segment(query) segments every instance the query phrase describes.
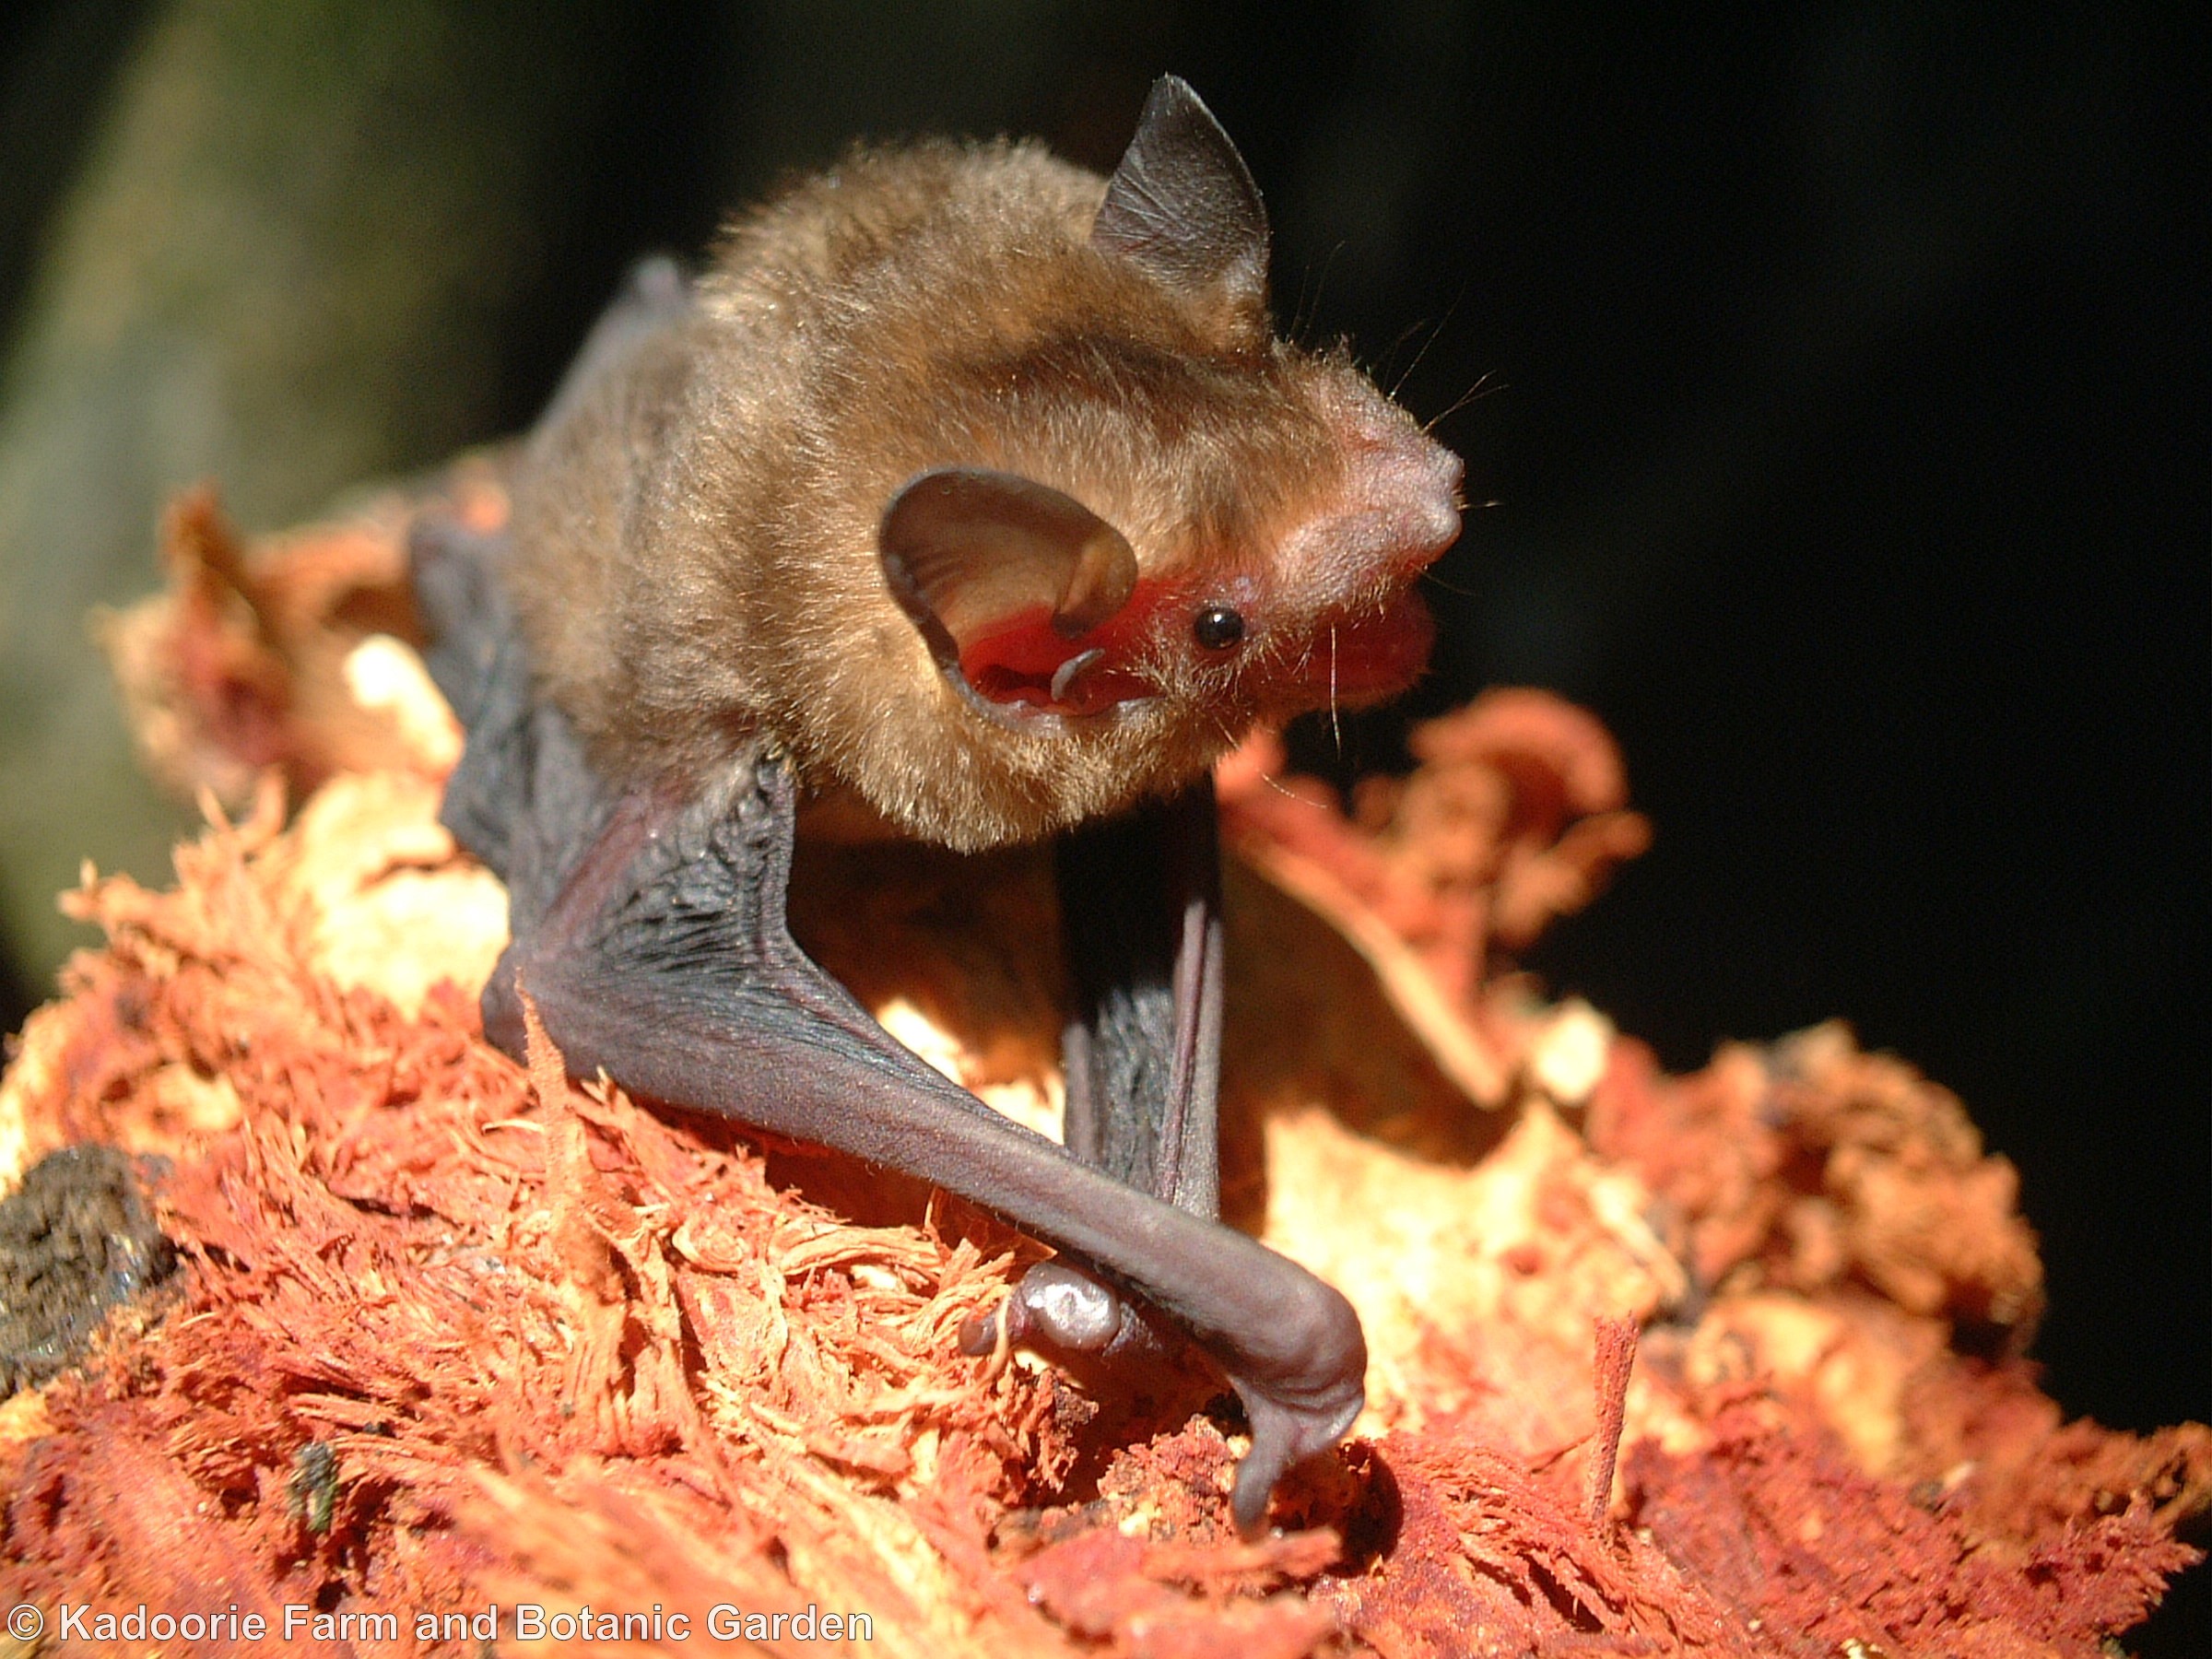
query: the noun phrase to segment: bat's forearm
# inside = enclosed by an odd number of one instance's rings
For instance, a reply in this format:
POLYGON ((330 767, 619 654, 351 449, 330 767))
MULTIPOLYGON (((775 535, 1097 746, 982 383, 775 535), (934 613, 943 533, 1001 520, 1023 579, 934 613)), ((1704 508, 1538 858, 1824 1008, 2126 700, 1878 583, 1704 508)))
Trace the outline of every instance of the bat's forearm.
MULTIPOLYGON (((604 1069, 634 1091, 893 1166, 972 1200, 1080 1258, 1183 1325, 1223 1367, 1253 1419, 1254 1447, 1239 1477, 1238 1519, 1254 1524, 1281 1470, 1339 1438, 1363 1402, 1364 1343, 1355 1313, 1336 1291, 1257 1241, 1116 1180, 987 1108, 905 1051, 794 946, 783 924, 794 791, 780 761, 755 758, 704 799, 641 790, 616 802, 547 908, 512 949, 488 998, 488 1027, 511 1048, 520 1042, 512 997, 519 977, 573 1070, 604 1069)), ((558 776, 559 753, 539 758, 558 776)))

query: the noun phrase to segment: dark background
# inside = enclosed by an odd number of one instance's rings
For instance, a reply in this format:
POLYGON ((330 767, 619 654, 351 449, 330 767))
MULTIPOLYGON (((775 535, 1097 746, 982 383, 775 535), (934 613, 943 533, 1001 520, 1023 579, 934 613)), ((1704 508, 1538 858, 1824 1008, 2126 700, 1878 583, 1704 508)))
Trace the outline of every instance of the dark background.
MULTIPOLYGON (((1443 641, 1411 712, 1437 712, 1490 683, 1539 683, 1589 705, 1618 736, 1658 841, 1600 903, 1540 946, 1535 965, 1688 1069, 1724 1036, 1770 1037, 1837 1014, 1961 1093, 1993 1147, 2016 1160, 2049 1268, 2052 1308, 2036 1349, 2065 1407, 2137 1430, 2212 1412, 2203 1347, 2212 1253, 2212 1120, 2194 1041, 2205 1018, 2205 623, 2189 593, 2206 569, 2206 183, 2197 97, 2207 42, 2149 9, 2029 18, 1872 3, 1664 21, 1555 5, 815 5, 622 6, 618 27, 547 47, 588 55, 592 91, 515 188, 537 229, 536 255, 491 295, 492 350, 462 437, 485 438, 525 425, 624 263, 647 246, 697 250, 724 207, 863 133, 1015 129, 1110 167, 1153 75, 1171 67, 1194 82, 1244 150, 1274 215, 1277 313, 1309 340, 1339 335, 1468 461, 1469 528, 1430 587, 1443 641)), ((136 34, 167 7, 91 0, 18 8, 0 32, 11 71, 0 127, 0 309, 22 311, 50 220, 136 34)), ((1300 735, 1300 760, 1336 772, 1402 763, 1402 714, 1300 735)), ((2212 1651, 2202 1574, 2131 1644, 2148 1654, 2212 1651)), ((435 462, 453 434, 431 429, 408 465, 435 462)), ((42 968, 17 970, 9 1028, 42 968)), ((534 74, 525 50, 481 74, 534 74)))

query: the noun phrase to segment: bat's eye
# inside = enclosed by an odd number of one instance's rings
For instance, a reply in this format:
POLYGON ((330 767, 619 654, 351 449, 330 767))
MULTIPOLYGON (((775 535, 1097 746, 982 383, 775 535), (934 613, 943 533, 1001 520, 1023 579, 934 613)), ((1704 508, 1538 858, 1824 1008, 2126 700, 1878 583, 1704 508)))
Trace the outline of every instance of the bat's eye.
POLYGON ((1240 643, 1245 633, 1244 620, 1239 612, 1226 606, 1213 605, 1199 611, 1194 620, 1193 632, 1197 644, 1210 651, 1225 651, 1240 643))

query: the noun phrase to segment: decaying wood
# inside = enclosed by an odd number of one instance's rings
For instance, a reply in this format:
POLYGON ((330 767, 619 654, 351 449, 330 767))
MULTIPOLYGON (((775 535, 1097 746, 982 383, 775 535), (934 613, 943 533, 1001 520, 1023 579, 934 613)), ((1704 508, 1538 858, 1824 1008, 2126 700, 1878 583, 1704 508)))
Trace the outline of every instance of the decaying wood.
MULTIPOLYGON (((260 759, 315 786, 288 823, 274 771, 235 823, 216 809, 165 893, 94 878, 70 902, 109 935, 26 1030, 0 1098, 0 1158, 17 1172, 55 1147, 99 1140, 147 1157, 159 1219, 183 1264, 167 1300, 118 1315, 86 1364, 0 1406, 0 1590, 9 1601, 401 1613, 399 1652, 476 1653, 461 1637, 411 1645, 414 1615, 514 1606, 690 1613, 694 1639, 608 1641, 604 1652, 691 1652, 710 1607, 869 1615, 875 1652, 922 1655, 1553 1653, 2085 1655, 2136 1620, 2191 1554, 2173 1530, 2212 1502, 2212 1433, 2193 1425, 2138 1439, 2062 1418, 2019 1356, 2042 1302, 2041 1273, 2013 1182, 1949 1093, 1830 1025, 1672 1077, 1587 1006, 1550 1005, 1496 964, 1642 844, 1610 742, 1587 716, 1533 692, 1499 695, 1427 730, 1411 779, 1365 792, 1349 817, 1262 746, 1224 769, 1233 973, 1226 1063, 1229 1211, 1353 1298, 1369 1334, 1371 1406, 1346 1447, 1286 1487, 1268 1541, 1240 1542, 1223 1510, 1237 1428, 1204 1383, 1147 1418, 1018 1357, 959 1358, 952 1338, 1038 1252, 985 1217, 841 1163, 570 1083, 548 1051, 519 1068, 479 1041, 473 996, 502 939, 503 895, 436 827, 442 711, 387 704, 372 771, 347 771, 328 730, 300 730, 361 649, 390 653, 356 605, 309 605, 316 537, 185 562, 182 596, 130 624, 182 779, 232 764, 197 684, 282 688, 260 759)), ((1058 971, 1047 881, 1033 859, 825 853, 807 865, 794 926, 895 1030, 1006 1111, 1053 1126, 1058 971)))

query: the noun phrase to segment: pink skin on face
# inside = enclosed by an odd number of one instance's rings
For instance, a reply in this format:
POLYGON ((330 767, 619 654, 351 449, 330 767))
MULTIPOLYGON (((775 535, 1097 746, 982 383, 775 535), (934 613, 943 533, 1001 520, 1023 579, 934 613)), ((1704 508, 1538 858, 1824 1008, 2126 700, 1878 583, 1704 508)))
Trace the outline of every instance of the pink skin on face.
MULTIPOLYGON (((1142 583, 1127 606, 1104 624, 1071 640, 1054 629, 1047 608, 1037 606, 971 641, 960 653, 960 671, 977 693, 994 703, 1018 703, 1063 715, 1091 715, 1121 702, 1151 696, 1158 688, 1130 665, 1140 645, 1157 629, 1188 634, 1199 608, 1180 593, 1168 596, 1159 584, 1142 583), (1100 655, 1067 677, 1056 696, 1053 681, 1069 663, 1092 652, 1100 655)), ((1434 636, 1433 621, 1420 595, 1408 589, 1397 594, 1381 610, 1319 624, 1304 653, 1270 662, 1257 672, 1261 701, 1314 707, 1371 702, 1406 688, 1424 668, 1434 636)))
POLYGON ((996 703, 1078 717, 1155 694, 1158 688, 1136 666, 1155 643, 1231 663, 1245 655, 1255 662, 1244 688, 1256 704, 1282 712, 1375 701, 1406 688, 1424 668, 1435 632, 1428 608, 1410 584, 1458 537, 1460 462, 1399 420, 1386 434, 1362 434, 1348 487, 1335 510, 1307 521, 1277 549, 1273 598, 1292 580, 1326 596, 1287 623, 1278 619, 1267 579, 1248 576, 1219 584, 1221 593, 1187 579, 1140 580, 1123 606, 1095 628, 1071 638, 1055 628, 1048 606, 1031 606, 978 631, 959 646, 959 670, 976 694, 996 703), (1210 650, 1193 632, 1202 612, 1219 604, 1237 612, 1241 636, 1227 647, 1210 650), (1288 651, 1268 633, 1293 627, 1303 649, 1288 651))
POLYGON ((977 695, 1000 705, 1074 716, 1092 714, 1158 691, 1137 666, 1161 647, 1230 664, 1251 660, 1242 690, 1254 705, 1278 716, 1315 708, 1372 702, 1407 688, 1426 665, 1434 625, 1413 583, 1459 537, 1463 464, 1357 375, 1343 373, 1324 382, 1318 394, 1344 465, 1335 486, 1268 548, 1258 567, 1225 572, 1203 559, 1164 577, 1140 577, 1124 605, 1092 629, 1071 637, 1055 628, 1048 606, 1034 606, 980 628, 959 645, 959 670, 977 695), (1235 613, 1234 639, 1209 646, 1197 624, 1217 606, 1235 613))

